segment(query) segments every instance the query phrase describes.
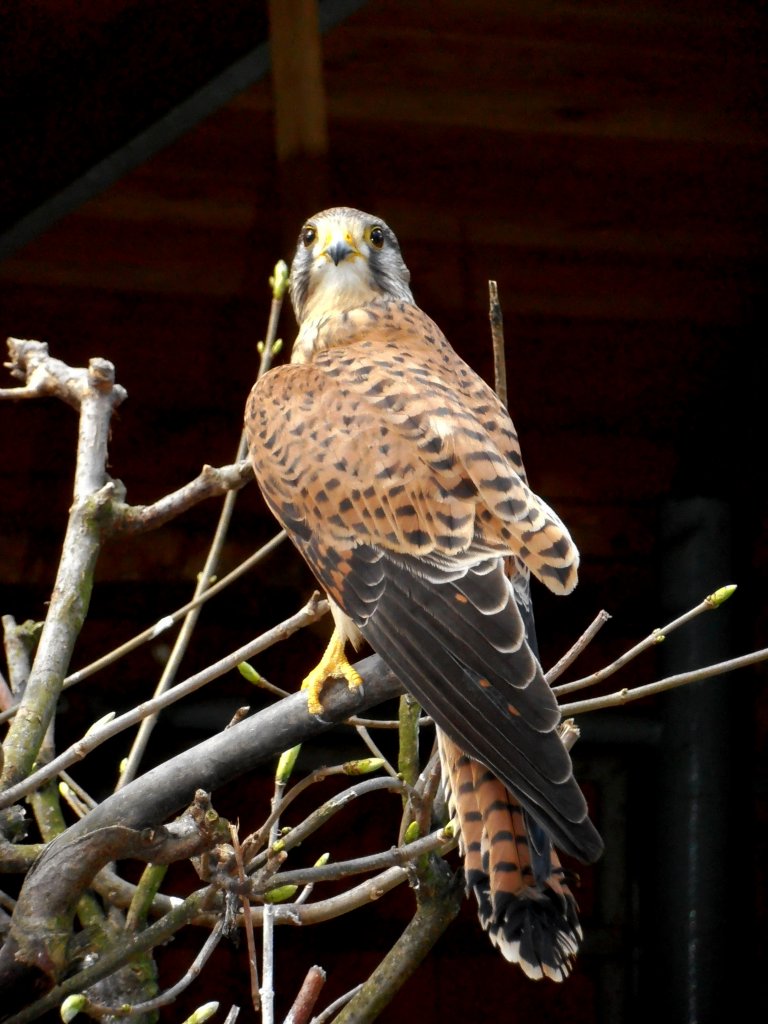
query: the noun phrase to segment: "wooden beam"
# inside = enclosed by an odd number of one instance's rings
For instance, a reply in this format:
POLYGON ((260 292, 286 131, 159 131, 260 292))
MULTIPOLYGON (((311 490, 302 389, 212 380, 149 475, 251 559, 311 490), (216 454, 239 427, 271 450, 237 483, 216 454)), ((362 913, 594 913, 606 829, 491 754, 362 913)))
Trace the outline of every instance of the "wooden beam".
POLYGON ((269 7, 271 56, 275 114, 276 149, 278 160, 283 161, 297 155, 325 155, 328 148, 326 104, 322 70, 322 53, 317 4, 316 0, 270 0, 269 7))
POLYGON ((269 0, 271 58, 275 119, 275 142, 280 174, 281 218, 286 230, 293 238, 301 220, 325 204, 328 193, 328 134, 325 90, 323 78, 321 39, 317 0, 269 0))

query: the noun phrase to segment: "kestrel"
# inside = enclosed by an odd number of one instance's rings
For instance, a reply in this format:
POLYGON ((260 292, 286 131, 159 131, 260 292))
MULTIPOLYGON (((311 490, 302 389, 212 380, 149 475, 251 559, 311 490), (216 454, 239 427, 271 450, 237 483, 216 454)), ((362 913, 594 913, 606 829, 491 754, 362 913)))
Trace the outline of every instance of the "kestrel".
POLYGON ((290 274, 291 297, 299 328, 290 363, 273 369, 255 384, 247 405, 245 423, 255 473, 263 495, 330 599, 336 629, 321 664, 305 680, 311 712, 322 712, 320 691, 325 678, 342 675, 352 687, 361 681, 345 657, 345 644, 366 640, 437 723, 444 784, 460 828, 467 886, 477 896, 481 922, 506 958, 519 963, 530 977, 561 980, 569 974, 581 934, 575 903, 552 845, 588 863, 603 851, 558 731, 561 714, 536 656, 529 592, 529 572, 557 594, 569 593, 577 582, 578 553, 560 518, 528 487, 515 428, 499 398, 455 352, 435 323, 415 305, 398 241, 385 221, 353 209, 336 207, 313 216, 302 228, 290 274))

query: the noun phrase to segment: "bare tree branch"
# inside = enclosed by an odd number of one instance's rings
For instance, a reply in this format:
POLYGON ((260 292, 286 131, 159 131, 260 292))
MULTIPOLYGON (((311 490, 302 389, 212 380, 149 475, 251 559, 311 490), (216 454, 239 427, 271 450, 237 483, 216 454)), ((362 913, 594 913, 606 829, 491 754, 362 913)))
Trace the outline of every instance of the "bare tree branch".
POLYGON ((250 903, 245 885, 246 882, 242 851, 236 827, 230 823, 230 835, 234 854, 238 885, 241 889, 239 896, 242 904, 247 943, 249 972, 251 983, 251 998, 254 1011, 258 1012, 261 1007, 261 1001, 253 925, 250 912, 250 903))
POLYGON ((132 535, 159 528, 201 502, 215 497, 234 493, 253 480, 253 472, 248 460, 241 456, 236 462, 228 466, 217 468, 205 465, 197 478, 175 491, 163 497, 151 505, 130 505, 119 501, 113 504, 110 526, 110 533, 115 536, 132 535))
MULTIPOLYGON (((27 873, 17 903, 8 900, 10 937, 0 952, 0 1003, 3 1015, 27 1003, 11 1022, 21 1024, 60 1004, 66 993, 85 992, 93 1015, 116 1017, 125 1011, 93 988, 152 950, 190 922, 214 930, 180 983, 154 999, 126 999, 134 1015, 166 1005, 196 976, 223 930, 222 912, 247 929, 252 954, 254 925, 264 927, 264 1024, 271 1024, 273 925, 305 926, 329 920, 371 902, 405 881, 416 881, 417 913, 394 948, 342 1012, 338 1022, 371 1019, 413 971, 458 909, 459 891, 442 855, 457 844, 450 829, 428 833, 439 777, 435 758, 419 773, 417 711, 403 716, 401 754, 406 782, 394 776, 362 780, 324 803, 280 839, 275 826, 295 796, 323 776, 345 770, 343 765, 308 776, 285 796, 277 788, 272 812, 250 844, 267 846, 246 865, 235 834, 232 862, 228 827, 209 806, 205 793, 340 722, 356 725, 370 748, 379 753, 364 726, 392 725, 349 716, 402 690, 376 656, 357 666, 366 685, 353 693, 344 684, 326 690, 324 720, 309 715, 304 694, 294 694, 132 781, 150 730, 148 717, 325 613, 326 604, 316 598, 291 619, 170 690, 200 605, 284 539, 284 532, 218 583, 211 585, 237 491, 253 476, 241 441, 234 464, 216 469, 206 465, 196 479, 148 506, 128 506, 122 485, 107 476, 107 444, 112 410, 126 397, 109 362, 94 358, 86 370, 67 367, 38 342, 10 340, 11 371, 23 386, 0 390, 0 399, 18 400, 52 394, 76 408, 80 417, 73 500, 53 599, 33 665, 9 654, 10 688, 0 694, 6 705, 27 685, 20 705, 1 714, 0 721, 16 716, 8 734, 0 809, 28 794, 46 844, 22 846, 0 839, 2 868, 27 873), (87 610, 94 565, 103 538, 154 529, 213 494, 225 494, 220 522, 192 601, 89 666, 65 678, 72 649, 87 610), (168 628, 186 616, 155 698, 96 728, 44 768, 29 774, 46 750, 46 732, 63 685, 72 685, 168 628), (351 801, 382 790, 408 797, 402 826, 424 837, 366 857, 285 870, 290 851, 351 801), (98 806, 75 786, 65 794, 81 819, 65 831, 58 793, 49 780, 103 742, 139 720, 143 722, 118 792, 98 806), (90 888, 101 894, 112 916, 130 908, 119 939, 98 945, 98 963, 55 985, 73 966, 73 927, 76 913, 85 928, 104 936, 106 915, 90 888), (201 855, 201 876, 210 881, 180 905, 158 892, 167 863, 201 855), (112 861, 129 856, 150 863, 138 886, 130 886, 114 872, 112 861), (310 901, 315 885, 371 872, 375 875, 327 899, 310 901), (163 824, 195 797, 187 812, 169 825, 163 824), (35 1003, 31 993, 56 986, 35 1003), (165 915, 147 928, 149 913, 165 915), (271 904, 279 896, 294 901, 271 904)), ((767 659, 768 650, 597 699, 561 706, 565 715, 621 703, 767 659)), ((657 630, 600 673, 555 689, 561 695, 602 680, 702 611, 717 607, 734 588, 724 588, 661 630, 657 630)), ((506 403, 503 329, 495 282, 489 282, 497 394, 506 403)), ((320 968, 313 968, 285 1024, 306 1024, 322 983, 320 968)), ((607 617, 603 612, 547 676, 553 681, 585 648, 607 617)), ((273 301, 266 345, 262 343, 260 375, 266 370, 274 350, 277 298, 273 301)), ((20 806, 6 811, 11 828, 21 820, 20 806)), ((257 681, 279 695, 283 692, 258 677, 257 681)))
POLYGON ((64 972, 69 962, 68 946, 75 907, 81 894, 98 871, 113 860, 129 857, 161 864, 188 858, 211 846, 219 839, 218 815, 208 813, 211 807, 204 793, 200 792, 185 814, 168 826, 149 829, 137 829, 125 824, 110 824, 88 830, 79 828, 87 818, 48 844, 43 855, 27 875, 11 924, 10 934, 0 953, 0 990, 9 996, 19 971, 45 975, 54 980, 64 972))
POLYGON ((310 968, 291 1008, 283 1024, 308 1024, 310 1017, 326 979, 326 972, 320 967, 316 965, 310 968))
MULTIPOLYGON (((727 585, 710 594, 696 606, 663 627, 655 629, 639 643, 634 646, 611 664, 587 677, 565 684, 553 688, 554 692, 559 695, 595 685, 616 672, 648 648, 664 641, 669 634, 704 612, 717 610, 732 595, 736 588, 734 585, 727 585)), ((594 627, 594 623, 587 632, 594 627)))
POLYGON ((352 999, 362 988, 362 982, 340 997, 331 1004, 320 1014, 312 1018, 310 1024, 327 1024, 334 1019, 336 1013, 352 999))
MULTIPOLYGON (((17 904, 18 926, 27 943, 7 942, 0 954, 0 997, 29 983, 41 968, 49 975, 59 968, 70 929, 71 909, 55 918, 59 921, 52 934, 38 934, 31 948, 26 923, 47 920, 54 905, 71 908, 96 871, 116 854, 95 862, 70 855, 93 834, 106 831, 105 842, 115 821, 120 834, 137 835, 137 856, 150 849, 154 862, 160 859, 138 829, 155 828, 189 801, 197 789, 213 790, 263 760, 331 727, 333 723, 399 692, 400 685, 375 656, 358 664, 366 685, 351 692, 345 685, 328 687, 324 693, 325 713, 323 721, 308 713, 305 693, 298 693, 160 765, 111 796, 49 845, 26 879, 17 904), (61 871, 61 859, 73 866, 74 873, 61 871)), ((276 921, 282 908, 276 907, 276 921)), ((99 839, 95 849, 102 850, 99 839)))
POLYGON ((579 638, 554 666, 545 673, 545 678, 550 685, 571 665, 593 640, 601 628, 612 618, 605 610, 601 610, 590 625, 579 638))
POLYGON ((629 689, 625 688, 605 696, 561 705, 560 709, 563 715, 575 715, 620 705, 675 688, 757 664, 768 659, 768 647, 746 655, 691 671, 671 676, 646 685, 629 689))
POLYGON ((320 618, 327 610, 327 602, 319 600, 314 596, 307 605, 295 615, 239 649, 157 697, 88 731, 83 738, 45 766, 0 794, 0 808, 9 806, 35 789, 49 779, 55 777, 62 768, 67 768, 83 758, 95 748, 146 716, 172 704, 236 667, 241 662, 291 635, 303 626, 320 618))
POLYGON ((50 605, 28 681, 16 715, 4 743, 5 760, 0 784, 5 788, 28 775, 36 758, 56 706, 76 638, 87 614, 95 564, 100 549, 103 524, 117 487, 106 475, 107 447, 112 412, 125 398, 125 390, 114 383, 114 367, 104 359, 92 359, 87 370, 73 370, 57 360, 51 359, 43 343, 10 339, 11 373, 46 394, 55 394, 76 407, 80 412, 73 500, 50 605))
POLYGON ((438 858, 431 858, 418 872, 419 883, 416 889, 417 911, 404 932, 379 965, 337 1017, 336 1024, 359 1024, 374 1020, 416 969, 437 940, 458 913, 462 898, 461 890, 447 864, 438 858))
MULTIPOLYGON (((315 884, 326 881, 334 881, 360 874, 376 871, 382 871, 394 866, 403 866, 429 853, 438 852, 442 855, 455 847, 459 841, 445 830, 441 829, 420 839, 369 856, 298 869, 291 871, 281 871, 276 878, 281 886, 315 884)), ((254 896, 261 895, 267 886, 263 882, 253 886, 254 896)))
POLYGON ((220 919, 214 927, 191 965, 178 982, 154 998, 138 1003, 107 1006, 91 998, 85 997, 81 1005, 81 1012, 85 1012, 100 1019, 108 1018, 112 1020, 124 1017, 133 1019, 142 1014, 147 1014, 170 1004, 198 977, 222 937, 223 929, 223 919, 220 919))
MULTIPOLYGON (((200 596, 210 588, 215 576, 234 509, 237 492, 230 488, 227 492, 220 513, 215 532, 202 570, 198 575, 192 606, 186 613, 182 627, 176 638, 155 691, 155 697, 159 697, 171 686, 193 634, 200 612, 200 607, 195 603, 200 596)), ((155 712, 142 720, 117 785, 117 789, 129 783, 135 775, 159 716, 159 712, 155 712)), ((261 357, 258 378, 268 371, 275 348, 275 336, 284 294, 282 283, 278 283, 278 269, 273 280, 273 293, 266 342, 261 342, 261 357)), ((253 472, 247 460, 247 441, 245 433, 241 431, 235 461, 241 468, 245 464, 246 478, 253 477, 253 472)), ((206 465, 201 476, 215 472, 206 465)))
POLYGON ((495 392, 503 405, 507 408, 507 380, 505 356, 505 344, 502 312, 498 294, 497 282, 489 279, 489 316, 491 329, 495 376, 494 385, 495 392))

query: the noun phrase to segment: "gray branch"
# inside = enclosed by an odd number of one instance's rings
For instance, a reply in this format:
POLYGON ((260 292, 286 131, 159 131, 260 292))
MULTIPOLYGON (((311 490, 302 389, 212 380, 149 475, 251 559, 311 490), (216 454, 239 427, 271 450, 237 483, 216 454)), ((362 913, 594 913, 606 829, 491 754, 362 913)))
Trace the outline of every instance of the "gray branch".
POLYGON ((353 692, 342 683, 324 690, 325 716, 322 720, 308 713, 305 693, 295 694, 162 764, 112 795, 50 844, 24 882, 18 901, 10 940, 0 952, 0 1005, 11 1010, 11 995, 48 987, 60 974, 64 949, 71 938, 71 921, 78 898, 103 863, 85 862, 82 853, 97 832, 115 828, 139 832, 156 828, 190 802, 197 789, 211 791, 254 768, 257 764, 317 735, 353 714, 402 692, 400 684, 375 655, 357 664, 366 686, 353 692), (40 930, 37 923, 51 916, 51 908, 56 907, 54 932, 40 930))
POLYGON ((88 369, 74 369, 48 355, 47 345, 39 342, 9 339, 11 374, 26 381, 26 389, 41 395, 55 395, 80 411, 73 500, 49 610, 21 703, 4 743, 5 759, 1 783, 4 788, 24 778, 31 770, 53 716, 74 645, 87 613, 95 564, 101 545, 102 523, 117 486, 106 475, 107 448, 112 411, 127 397, 124 389, 114 383, 114 367, 104 359, 91 359, 88 369))

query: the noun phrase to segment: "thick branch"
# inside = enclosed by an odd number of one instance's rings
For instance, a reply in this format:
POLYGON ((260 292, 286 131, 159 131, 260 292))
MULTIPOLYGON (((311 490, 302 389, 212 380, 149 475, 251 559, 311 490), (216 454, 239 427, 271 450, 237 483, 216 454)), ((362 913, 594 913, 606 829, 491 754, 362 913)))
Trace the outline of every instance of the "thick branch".
POLYGON ((417 911, 404 932, 379 965, 336 1019, 337 1024, 363 1024, 374 1020, 416 969, 437 940, 458 913, 462 899, 461 892, 447 864, 438 858, 431 858, 428 865, 418 870, 419 883, 416 889, 417 911))
POLYGON ((37 342, 10 341, 13 374, 26 380, 42 394, 55 394, 80 409, 80 414, 73 500, 55 584, 37 652, 23 697, 4 744, 5 760, 1 783, 4 789, 27 775, 32 767, 55 709, 74 645, 87 613, 96 560, 100 549, 102 525, 106 509, 113 497, 115 486, 106 475, 107 447, 112 410, 125 398, 125 391, 114 383, 113 365, 101 359, 92 359, 87 369, 72 369, 47 355, 47 346, 37 342))
POLYGON ((73 368, 49 355, 47 344, 39 341, 8 338, 9 362, 5 364, 12 376, 24 382, 23 386, 18 388, 0 389, 0 398, 19 399, 38 397, 57 397, 76 409, 80 408, 83 395, 88 386, 87 379, 94 371, 98 376, 103 372, 106 387, 113 390, 116 404, 122 402, 127 395, 121 386, 112 387, 110 380, 113 374, 112 364, 100 359, 93 360, 90 369, 73 368))
MULTIPOLYGON (((20 922, 46 916, 53 904, 74 902, 95 872, 90 868, 73 880, 52 869, 60 857, 96 831, 117 825, 129 829, 154 828, 188 803, 197 789, 212 790, 253 768, 257 764, 326 730, 355 711, 362 710, 401 691, 400 684, 375 655, 357 665, 366 685, 352 692, 344 684, 324 690, 325 714, 323 721, 308 713, 305 693, 297 693, 164 763, 115 793, 73 826, 48 847, 22 888, 17 907, 20 922), (35 882, 36 875, 47 880, 46 893, 35 882)), ((33 982, 36 965, 57 963, 59 958, 41 935, 39 948, 32 950, 27 942, 16 957, 10 943, 0 953, 0 1005, 4 995, 33 982)))
POLYGON ((114 823, 72 834, 71 830, 49 843, 44 854, 28 874, 11 922, 10 933, 0 956, 0 990, 11 996, 6 984, 7 978, 15 991, 14 978, 21 964, 39 980, 40 973, 56 979, 69 965, 69 946, 75 909, 78 899, 96 873, 109 863, 117 859, 134 858, 158 864, 169 863, 194 856, 209 848, 219 839, 219 819, 212 810, 205 794, 200 790, 187 813, 167 827, 140 828, 114 823))

